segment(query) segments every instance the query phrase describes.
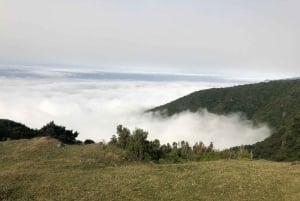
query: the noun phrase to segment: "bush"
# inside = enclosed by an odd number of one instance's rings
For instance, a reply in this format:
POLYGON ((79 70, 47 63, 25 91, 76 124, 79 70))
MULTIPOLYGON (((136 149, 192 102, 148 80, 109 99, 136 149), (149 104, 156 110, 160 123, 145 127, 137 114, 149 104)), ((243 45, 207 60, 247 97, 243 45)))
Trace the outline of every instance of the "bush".
POLYGON ((95 142, 94 141, 90 139, 86 139, 84 142, 84 144, 95 144, 95 142))

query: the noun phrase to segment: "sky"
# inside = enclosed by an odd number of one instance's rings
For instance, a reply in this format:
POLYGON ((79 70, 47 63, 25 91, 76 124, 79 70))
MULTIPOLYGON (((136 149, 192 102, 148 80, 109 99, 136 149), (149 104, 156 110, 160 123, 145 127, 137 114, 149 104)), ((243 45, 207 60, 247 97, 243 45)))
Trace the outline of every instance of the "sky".
POLYGON ((40 68, 90 68, 101 70, 119 72, 156 72, 210 74, 223 74, 237 76, 243 76, 262 77, 266 79, 300 76, 299 60, 300 42, 300 15, 299 11, 300 1, 296 0, 213 0, 208 1, 198 0, 187 0, 183 1, 175 0, 129 0, 125 1, 111 0, 25 0, 0 0, 0 66, 34 66, 40 68))

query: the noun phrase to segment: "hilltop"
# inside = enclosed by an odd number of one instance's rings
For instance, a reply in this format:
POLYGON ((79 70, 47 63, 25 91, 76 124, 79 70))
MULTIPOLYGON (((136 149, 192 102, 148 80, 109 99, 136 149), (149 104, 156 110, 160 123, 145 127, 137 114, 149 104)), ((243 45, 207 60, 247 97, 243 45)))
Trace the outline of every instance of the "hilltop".
POLYGON ((282 80, 235 86, 226 88, 216 88, 198 91, 161 106, 148 110, 152 112, 164 112, 171 116, 172 115, 187 110, 196 112, 200 109, 206 108, 210 112, 218 114, 242 113, 247 119, 252 120, 255 125, 266 122, 273 131, 272 135, 263 141, 248 147, 254 150, 255 157, 260 158, 264 158, 276 160, 299 160, 300 158, 300 98, 300 79, 293 79, 291 80, 282 80))

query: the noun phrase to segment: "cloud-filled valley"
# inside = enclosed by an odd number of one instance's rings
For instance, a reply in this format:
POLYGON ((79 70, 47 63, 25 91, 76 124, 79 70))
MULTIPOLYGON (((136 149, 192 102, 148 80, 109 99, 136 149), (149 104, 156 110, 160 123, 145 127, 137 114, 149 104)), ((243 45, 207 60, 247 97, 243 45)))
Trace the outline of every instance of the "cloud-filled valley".
POLYGON ((216 148, 224 148, 237 145, 254 143, 258 141, 262 140, 270 134, 269 128, 265 125, 258 127, 254 127, 252 123, 244 118, 239 114, 233 114, 226 116, 218 115, 210 113, 203 109, 196 113, 192 113, 188 111, 169 117, 158 114, 145 113, 145 110, 166 103, 189 93, 206 88, 231 86, 239 82, 228 82, 190 81, 152 81, 112 79, 80 79, 72 77, 66 78, 62 76, 57 76, 45 78, 31 78, 19 76, 11 77, 1 76, 0 81, 0 117, 14 120, 25 124, 34 128, 40 128, 53 119, 57 124, 79 131, 79 139, 85 139, 89 138, 98 141, 104 140, 108 141, 115 132, 117 124, 121 124, 131 129, 138 127, 149 131, 149 139, 153 139, 157 138, 163 143, 186 140, 192 144, 198 141, 202 141, 207 144, 211 141, 214 142, 216 148))

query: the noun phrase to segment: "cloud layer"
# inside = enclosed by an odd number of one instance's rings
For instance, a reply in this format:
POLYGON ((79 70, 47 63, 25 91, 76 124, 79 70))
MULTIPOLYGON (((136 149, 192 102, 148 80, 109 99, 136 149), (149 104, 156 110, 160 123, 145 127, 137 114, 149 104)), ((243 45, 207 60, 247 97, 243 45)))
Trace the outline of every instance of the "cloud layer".
POLYGON ((114 133, 118 124, 122 124, 132 129, 139 127, 149 131, 149 139, 159 138, 163 143, 183 140, 187 140, 192 144, 198 141, 202 141, 206 143, 213 141, 218 149, 236 145, 253 143, 263 139, 271 133, 266 126, 256 128, 248 121, 242 118, 239 114, 235 114, 227 116, 219 116, 203 110, 198 113, 191 113, 187 111, 171 117, 165 117, 158 114, 145 114, 144 111, 155 106, 160 105, 197 90, 213 87, 229 86, 233 83, 180 82, 168 82, 92 80, 55 78, 47 79, 7 78, 1 77, 0 82, 0 117, 15 120, 24 123, 33 128, 39 128, 53 119, 57 124, 63 125, 70 129, 78 130, 80 132, 79 139, 85 139, 89 138, 99 141, 105 139, 107 142, 114 133))
POLYGON ((265 125, 261 125, 258 127, 254 126, 252 122, 245 119, 241 114, 219 115, 207 112, 204 108, 204 110, 199 110, 198 114, 186 111, 168 118, 163 117, 159 115, 155 115, 151 118, 147 118, 139 124, 148 129, 150 132, 155 134, 151 137, 161 139, 162 142, 178 142, 182 139, 195 143, 197 141, 201 141, 208 145, 212 141, 215 147, 221 149, 239 145, 252 144, 264 139, 270 135, 270 129, 265 125))

